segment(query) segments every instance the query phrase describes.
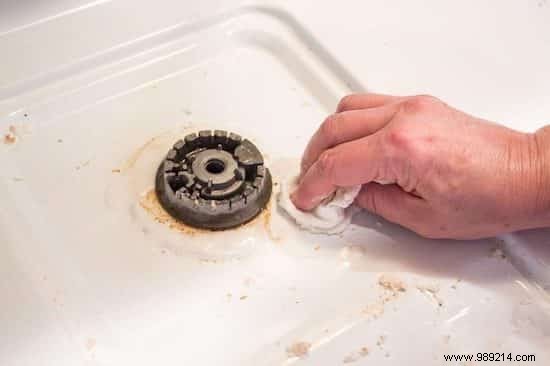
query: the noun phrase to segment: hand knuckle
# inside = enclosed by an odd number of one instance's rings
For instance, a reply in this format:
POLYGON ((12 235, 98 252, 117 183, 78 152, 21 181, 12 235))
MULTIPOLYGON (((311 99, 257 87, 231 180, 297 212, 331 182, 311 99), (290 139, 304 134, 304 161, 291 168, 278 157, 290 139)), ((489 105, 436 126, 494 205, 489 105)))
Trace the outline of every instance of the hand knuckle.
POLYGON ((394 148, 401 149, 408 149, 411 144, 411 138, 409 134, 406 129, 402 128, 396 128, 388 131, 387 136, 388 145, 394 148))
POLYGON ((424 112, 433 108, 441 103, 441 101, 435 97, 428 95, 418 95, 406 99, 402 104, 402 111, 406 113, 413 114, 424 112))
POLYGON ((334 171, 337 154, 335 150, 329 149, 322 153, 317 162, 319 174, 324 177, 328 177, 328 178, 332 177, 334 171))

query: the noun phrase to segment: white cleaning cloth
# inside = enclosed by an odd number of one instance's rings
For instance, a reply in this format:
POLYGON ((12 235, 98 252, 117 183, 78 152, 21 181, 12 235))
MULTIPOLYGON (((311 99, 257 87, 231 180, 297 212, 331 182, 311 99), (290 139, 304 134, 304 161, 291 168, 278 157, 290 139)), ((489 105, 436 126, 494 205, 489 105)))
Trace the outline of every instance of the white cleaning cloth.
POLYGON ((302 211, 295 207, 290 198, 290 194, 296 189, 298 177, 295 176, 282 182, 278 200, 279 206, 302 228, 314 233, 333 234, 337 234, 343 232, 350 222, 353 215, 358 209, 352 205, 361 188, 361 185, 337 189, 335 193, 326 199, 317 207, 313 210, 309 212, 302 211))

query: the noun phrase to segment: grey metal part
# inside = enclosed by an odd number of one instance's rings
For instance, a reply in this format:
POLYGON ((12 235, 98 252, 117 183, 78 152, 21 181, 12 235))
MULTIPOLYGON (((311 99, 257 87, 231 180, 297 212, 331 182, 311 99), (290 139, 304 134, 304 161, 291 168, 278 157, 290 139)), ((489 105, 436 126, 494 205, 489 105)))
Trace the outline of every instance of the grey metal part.
POLYGON ((217 130, 215 131, 202 131, 185 136, 183 140, 177 141, 161 163, 156 173, 156 193, 161 204, 173 217, 191 226, 214 230, 228 229, 244 224, 258 215, 266 206, 271 195, 272 183, 270 172, 264 165, 263 156, 253 143, 248 140, 244 140, 237 134, 217 130))

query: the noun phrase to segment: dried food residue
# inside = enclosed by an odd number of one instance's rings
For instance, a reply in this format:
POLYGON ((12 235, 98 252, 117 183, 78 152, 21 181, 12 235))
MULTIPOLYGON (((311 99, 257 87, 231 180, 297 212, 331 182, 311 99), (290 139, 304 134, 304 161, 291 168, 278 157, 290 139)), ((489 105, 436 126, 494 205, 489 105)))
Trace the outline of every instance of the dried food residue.
POLYGON ((145 209, 154 219, 156 221, 162 224, 166 225, 170 228, 186 234, 194 235, 203 232, 207 232, 207 231, 191 227, 184 224, 176 220, 165 211, 158 200, 157 196, 153 188, 141 196, 139 203, 141 207, 145 209))
POLYGON ((433 285, 417 285, 416 288, 422 293, 432 300, 438 307, 442 307, 443 305, 443 301, 439 296, 438 294, 440 290, 439 286, 437 285, 431 284, 433 285))
POLYGON ((383 315, 385 309, 385 305, 389 302, 396 299, 400 293, 406 292, 406 287, 405 283, 401 280, 395 277, 391 276, 387 274, 382 274, 378 279, 378 285, 385 291, 380 295, 378 300, 370 304, 368 304, 362 312, 363 314, 372 319, 376 319, 383 315))
POLYGON ((342 362, 345 364, 351 363, 355 362, 369 354, 369 351, 367 347, 362 347, 359 351, 355 352, 353 352, 345 357, 342 362))
POLYGON ((8 131, 3 135, 3 143, 7 145, 12 145, 16 143, 21 138, 23 134, 27 134, 30 133, 28 126, 22 124, 17 127, 15 125, 11 125, 8 127, 8 131))
POLYGON ((380 335, 377 340, 376 344, 379 348, 383 348, 384 345, 387 337, 384 335, 380 335))
POLYGON ((79 170, 89 165, 91 161, 89 160, 87 160, 75 167, 76 170, 79 170))
POLYGON ((4 144, 10 145, 15 143, 17 140, 17 136, 14 134, 10 132, 4 135, 3 140, 4 144))
MULTIPOLYGON (((141 195, 139 203, 141 207, 145 209, 157 222, 167 225, 169 228, 186 234, 193 235, 204 233, 211 233, 212 231, 204 229, 195 228, 184 224, 182 222, 178 221, 165 211, 158 200, 158 198, 154 189, 150 189, 146 193, 141 195)), ((259 218, 263 219, 263 223, 270 238, 274 240, 270 232, 270 226, 269 224, 271 216, 271 203, 269 203, 265 209, 254 219, 247 223, 241 225, 241 227, 254 224, 259 218)))
POLYGON ((9 145, 13 144, 17 142, 17 135, 15 126, 11 125, 10 125, 6 134, 4 134, 3 140, 4 144, 8 144, 9 145))
POLYGON ((405 283, 401 280, 397 278, 387 274, 382 274, 379 278, 377 283, 385 289, 394 292, 405 292, 406 288, 405 283))
POLYGON ((302 341, 299 341, 294 343, 288 347, 287 346, 286 352, 288 357, 296 357, 301 358, 307 356, 311 347, 311 343, 302 341))

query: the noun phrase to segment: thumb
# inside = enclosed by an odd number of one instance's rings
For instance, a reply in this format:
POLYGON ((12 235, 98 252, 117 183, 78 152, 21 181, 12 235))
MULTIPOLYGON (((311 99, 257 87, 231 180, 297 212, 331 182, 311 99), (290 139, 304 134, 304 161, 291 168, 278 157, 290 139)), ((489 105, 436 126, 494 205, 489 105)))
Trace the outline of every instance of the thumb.
POLYGON ((428 218, 429 214, 428 205, 424 199, 406 192, 397 185, 393 184, 384 185, 376 183, 370 183, 363 186, 355 201, 357 205, 392 222, 396 223, 416 231, 415 228, 421 227, 428 218))

